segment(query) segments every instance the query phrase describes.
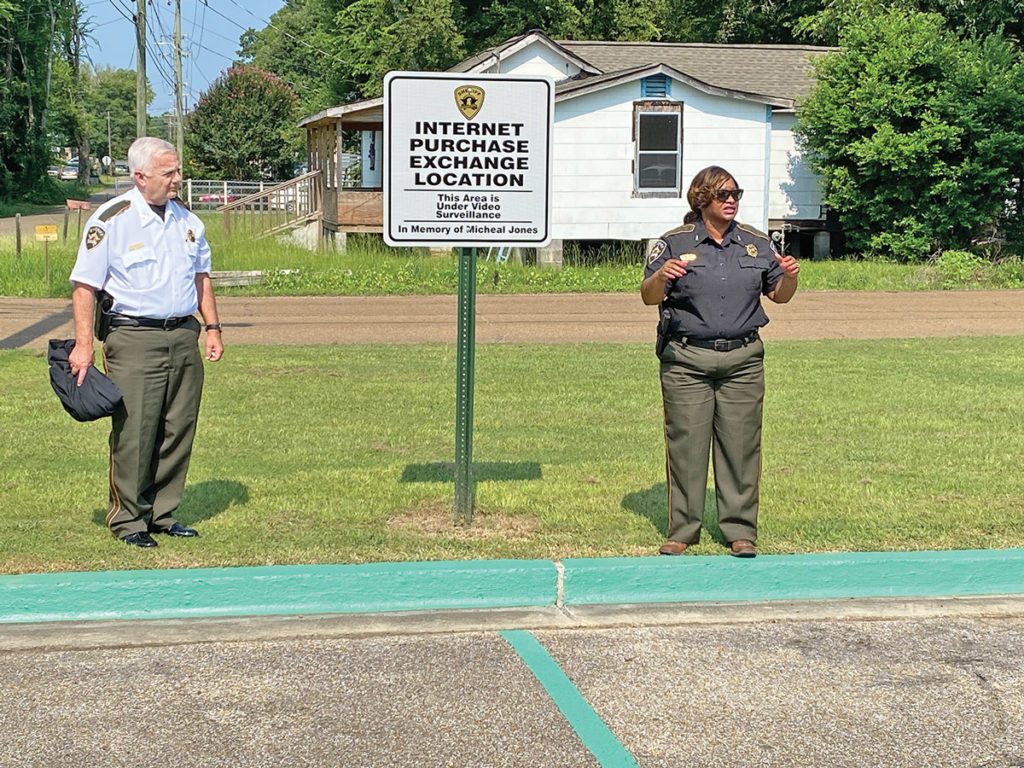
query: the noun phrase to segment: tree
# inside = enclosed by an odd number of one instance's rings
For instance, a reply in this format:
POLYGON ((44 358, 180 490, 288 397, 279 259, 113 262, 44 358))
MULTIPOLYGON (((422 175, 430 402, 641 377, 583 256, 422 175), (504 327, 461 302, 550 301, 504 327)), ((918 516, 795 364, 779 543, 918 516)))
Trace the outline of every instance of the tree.
POLYGON ((804 9, 797 24, 797 33, 808 40, 827 45, 837 45, 843 28, 859 19, 891 11, 938 13, 945 19, 947 28, 964 38, 975 38, 995 34, 1001 34, 1019 46, 1024 36, 1024 0, 826 0, 804 9))
POLYGON ((297 99, 292 90, 277 76, 255 68, 233 67, 221 75, 201 97, 195 109, 186 119, 185 148, 186 175, 246 180, 284 178, 291 176, 296 157, 294 149, 297 99))
POLYGON ((381 95, 384 75, 393 70, 445 70, 465 56, 464 38, 453 17, 453 0, 356 0, 339 12, 337 19, 339 31, 346 42, 345 64, 350 76, 364 96, 381 95))
MULTIPOLYGON (((87 70, 84 103, 89 141, 97 156, 107 155, 113 160, 127 158, 127 149, 135 138, 136 128, 136 73, 132 70, 103 68, 93 72, 87 70), (110 141, 108 146, 108 116, 110 141)), ((152 100, 154 94, 147 84, 147 103, 152 100)))
POLYGON ((70 33, 70 17, 78 12, 78 4, 72 0, 0 0, 0 198, 6 199, 27 194, 43 180, 50 157, 48 113, 55 66, 60 60, 58 56, 70 33))
POLYGON ((277 75, 293 89, 300 100, 302 114, 311 114, 333 105, 355 98, 358 90, 345 64, 347 45, 339 35, 335 20, 338 13, 348 5, 348 0, 289 0, 272 16, 270 24, 261 30, 248 29, 242 36, 239 51, 240 61, 277 75))
POLYGON ((794 43, 807 42, 807 34, 797 32, 797 26, 802 18, 819 10, 823 4, 822 0, 791 0, 785 3, 774 0, 724 0, 718 3, 708 3, 703 0, 669 0, 671 7, 666 19, 663 39, 681 42, 754 43, 794 43))
POLYGON ((798 130, 825 182, 826 203, 839 212, 850 246, 866 254, 913 260, 944 250, 966 248, 1004 215, 1008 195, 1017 194, 1024 148, 1024 75, 1019 50, 997 35, 981 40, 959 40, 938 14, 892 10, 849 22, 840 33, 841 51, 816 61, 817 84, 798 114, 798 130))
POLYGON ((483 0, 463 0, 461 14, 467 33, 468 48, 473 51, 499 43, 533 29, 541 29, 555 39, 585 39, 588 22, 595 10, 595 0, 483 0))

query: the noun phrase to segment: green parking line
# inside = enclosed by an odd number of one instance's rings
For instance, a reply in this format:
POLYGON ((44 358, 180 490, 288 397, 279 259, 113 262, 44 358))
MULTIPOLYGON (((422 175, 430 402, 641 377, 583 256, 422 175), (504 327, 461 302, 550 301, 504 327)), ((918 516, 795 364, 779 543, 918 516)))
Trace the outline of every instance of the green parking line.
POLYGON ((638 768, 636 761, 592 708, 538 640, 530 632, 519 630, 500 631, 501 636, 510 644, 548 693, 587 749, 593 754, 602 768, 638 768))

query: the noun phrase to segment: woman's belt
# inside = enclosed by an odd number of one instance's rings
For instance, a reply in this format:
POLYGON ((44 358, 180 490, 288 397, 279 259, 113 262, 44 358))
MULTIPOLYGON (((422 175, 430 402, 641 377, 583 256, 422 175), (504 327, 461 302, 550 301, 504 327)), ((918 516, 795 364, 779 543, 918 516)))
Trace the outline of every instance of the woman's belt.
POLYGON ((193 317, 192 315, 176 317, 164 318, 135 317, 118 314, 109 314, 109 322, 111 327, 133 327, 160 328, 166 330, 176 329, 193 317))
POLYGON ((742 337, 729 339, 725 338, 713 339, 693 338, 680 335, 673 337, 673 339, 685 345, 694 347, 724 352, 731 351, 747 345, 759 339, 758 331, 754 331, 742 337))

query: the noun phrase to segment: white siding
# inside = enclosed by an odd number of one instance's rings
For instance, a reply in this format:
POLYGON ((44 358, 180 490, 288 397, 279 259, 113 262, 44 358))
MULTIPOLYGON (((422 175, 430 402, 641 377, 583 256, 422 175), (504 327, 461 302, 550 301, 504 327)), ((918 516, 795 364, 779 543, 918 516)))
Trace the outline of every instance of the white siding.
POLYGON ((709 95, 673 80, 670 99, 683 102, 683 149, 682 168, 683 188, 678 198, 639 198, 633 196, 633 164, 636 152, 633 139, 633 103, 641 99, 639 80, 556 104, 553 156, 553 236, 557 239, 610 239, 639 240, 657 237, 679 224, 688 208, 684 193, 695 173, 710 164, 721 165, 734 175, 745 192, 738 219, 752 226, 765 230, 765 183, 767 162, 766 111, 763 104, 709 95))
POLYGON ((580 73, 579 67, 569 62, 547 46, 538 42, 534 43, 502 60, 499 67, 497 59, 485 69, 489 73, 550 76, 557 82, 568 79, 580 73))
POLYGON ((822 196, 819 177, 809 168, 796 144, 793 128, 796 121, 795 115, 775 113, 772 118, 771 163, 770 169, 772 184, 769 212, 770 219, 821 219, 822 196))

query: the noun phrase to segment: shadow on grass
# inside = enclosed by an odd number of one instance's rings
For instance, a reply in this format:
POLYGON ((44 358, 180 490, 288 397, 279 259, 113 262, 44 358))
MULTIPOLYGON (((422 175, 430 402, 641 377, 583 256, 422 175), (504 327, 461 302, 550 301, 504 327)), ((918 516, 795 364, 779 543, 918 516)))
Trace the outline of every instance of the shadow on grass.
MULTIPOLYGON (((187 527, 209 519, 223 512, 233 504, 245 504, 249 499, 247 487, 240 482, 225 480, 213 480, 186 486, 181 504, 175 515, 176 520, 187 527)), ((106 527, 105 519, 108 509, 94 510, 93 519, 97 526, 106 527)))
MULTIPOLYGON (((659 483, 646 490, 630 493, 623 497, 622 504, 623 508, 641 517, 646 518, 657 531, 665 538, 668 534, 667 491, 665 483, 659 483)), ((726 547, 726 543, 717 522, 717 506, 714 488, 706 488, 705 505, 702 527, 714 542, 726 547)))
MULTIPOLYGON (((537 480, 542 479, 541 466, 536 462, 483 462, 472 464, 472 474, 474 482, 495 481, 514 481, 537 480)), ((454 483, 455 464, 450 461, 425 464, 409 464, 404 469, 399 481, 407 483, 428 482, 439 482, 454 483)))

